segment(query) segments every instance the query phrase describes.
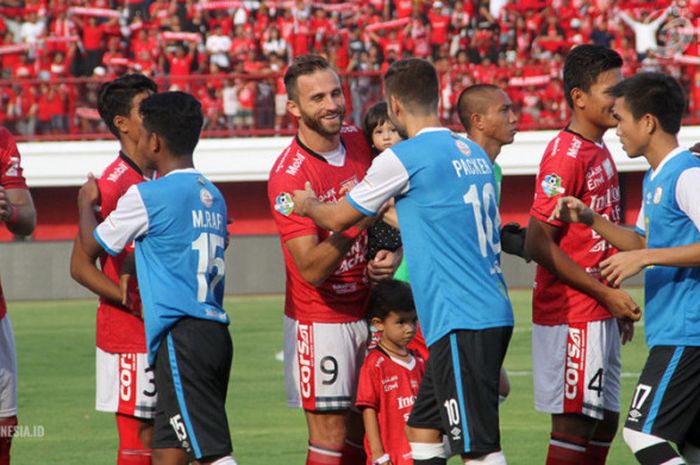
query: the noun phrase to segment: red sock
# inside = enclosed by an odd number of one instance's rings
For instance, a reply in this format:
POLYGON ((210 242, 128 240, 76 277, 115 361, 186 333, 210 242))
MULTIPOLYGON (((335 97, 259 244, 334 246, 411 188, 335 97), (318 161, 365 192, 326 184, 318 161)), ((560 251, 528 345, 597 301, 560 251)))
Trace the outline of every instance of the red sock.
POLYGON ((10 465, 10 452, 12 437, 14 433, 14 428, 18 424, 16 415, 12 417, 4 418, 0 418, 0 465, 10 465))
POLYGON ((569 435, 554 432, 551 435, 546 463, 546 465, 580 465, 585 464, 586 454, 586 446, 588 441, 584 439, 569 435))
POLYGON ((117 427, 119 438, 119 447, 117 461, 117 465, 150 465, 151 461, 151 450, 144 447, 139 437, 140 420, 132 416, 120 414, 116 414, 117 427))
POLYGON ((586 450, 586 457, 584 465, 605 465, 606 459, 612 442, 608 442, 592 440, 588 444, 586 450))
POLYGON ((307 456, 306 465, 343 465, 343 454, 341 450, 335 450, 316 444, 312 444, 310 441, 307 456))
POLYGON ((367 460, 367 456, 364 449, 363 445, 357 444, 347 440, 346 441, 342 451, 342 465, 362 465, 366 464, 367 460))

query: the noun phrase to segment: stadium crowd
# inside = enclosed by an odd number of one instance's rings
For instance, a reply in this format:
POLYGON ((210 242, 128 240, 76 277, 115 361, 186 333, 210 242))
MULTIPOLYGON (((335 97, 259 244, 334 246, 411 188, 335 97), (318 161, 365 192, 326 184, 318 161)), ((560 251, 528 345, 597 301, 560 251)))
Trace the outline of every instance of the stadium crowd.
POLYGON ((270 134, 291 130, 292 120, 285 112, 286 95, 281 77, 289 62, 296 56, 311 52, 324 54, 344 78, 346 98, 349 103, 347 118, 355 123, 381 95, 381 75, 391 63, 404 56, 428 58, 434 62, 441 79, 441 118, 448 124, 456 124, 455 100, 462 89, 474 83, 493 83, 505 89, 513 101, 521 129, 560 127, 569 115, 562 93, 561 67, 570 48, 581 43, 595 43, 617 50, 625 59, 624 76, 640 71, 662 70, 679 79, 690 96, 689 118, 700 118, 700 57, 697 34, 700 27, 700 0, 655 1, 629 0, 613 3, 606 0, 434 0, 350 0, 313 3, 309 0, 274 1, 114 0, 11 0, 0 3, 0 123, 21 136, 41 135, 50 139, 68 133, 107 133, 95 109, 98 87, 103 81, 128 72, 139 72, 155 78, 163 89, 187 90, 198 96, 205 111, 205 130, 244 133, 270 134))

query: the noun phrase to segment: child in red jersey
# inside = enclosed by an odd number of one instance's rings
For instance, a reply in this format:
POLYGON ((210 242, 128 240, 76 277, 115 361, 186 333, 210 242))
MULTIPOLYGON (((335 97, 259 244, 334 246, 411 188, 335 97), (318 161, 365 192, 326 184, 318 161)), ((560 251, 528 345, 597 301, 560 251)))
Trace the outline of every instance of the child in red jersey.
POLYGON ((395 280, 385 280, 377 284, 372 290, 368 306, 368 315, 370 322, 381 334, 378 345, 369 352, 360 370, 356 406, 362 410, 365 429, 365 447, 368 465, 413 465, 411 449, 405 434, 406 421, 412 409, 424 371, 425 362, 421 356, 406 347, 415 335, 417 320, 415 307, 410 287, 407 283, 395 280))

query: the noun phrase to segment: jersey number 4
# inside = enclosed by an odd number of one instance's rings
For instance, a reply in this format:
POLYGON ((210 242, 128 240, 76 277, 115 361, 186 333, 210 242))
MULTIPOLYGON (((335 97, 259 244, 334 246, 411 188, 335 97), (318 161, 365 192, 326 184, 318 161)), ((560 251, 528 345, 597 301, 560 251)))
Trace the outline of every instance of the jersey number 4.
POLYGON ((490 183, 485 183, 482 189, 481 196, 476 184, 472 184, 467 193, 462 197, 465 203, 472 206, 473 210, 480 251, 483 257, 487 257, 487 244, 495 255, 501 252, 500 236, 500 216, 496 212, 495 221, 495 225, 489 213, 492 205, 497 209, 498 207, 496 194, 494 186, 490 183), (481 211, 486 212, 485 219, 481 211))
POLYGON ((192 242, 192 250, 198 251, 197 281, 198 285, 197 294, 197 300, 200 302, 205 302, 210 288, 213 290, 224 277, 225 271, 225 263, 222 257, 217 256, 217 248, 223 251, 225 242, 223 237, 217 234, 203 232, 196 240, 192 242), (214 274, 210 282, 208 277, 214 274))

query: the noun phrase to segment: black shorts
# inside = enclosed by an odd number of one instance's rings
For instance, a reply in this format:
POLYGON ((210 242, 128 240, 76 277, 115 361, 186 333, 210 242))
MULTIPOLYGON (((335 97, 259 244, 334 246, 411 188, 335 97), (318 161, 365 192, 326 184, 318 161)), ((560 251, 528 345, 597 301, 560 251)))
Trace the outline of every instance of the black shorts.
POLYGON ((438 429, 447 435, 453 455, 474 452, 485 454, 501 450, 498 413, 499 403, 498 391, 500 370, 512 332, 512 327, 500 327, 481 330, 456 330, 443 337, 429 347, 429 357, 418 395, 407 424, 416 428, 438 429))
POLYGON ((185 317, 173 326, 162 340, 155 361, 155 381, 158 394, 154 424, 153 448, 183 448, 192 459, 213 458, 230 455, 232 448, 225 408, 225 403, 233 354, 232 342, 226 325, 213 321, 185 317))
POLYGON ((697 432, 700 428, 700 347, 658 346, 651 349, 635 390, 626 422, 624 427, 663 438, 681 445, 687 440, 695 444, 699 439, 697 432))

